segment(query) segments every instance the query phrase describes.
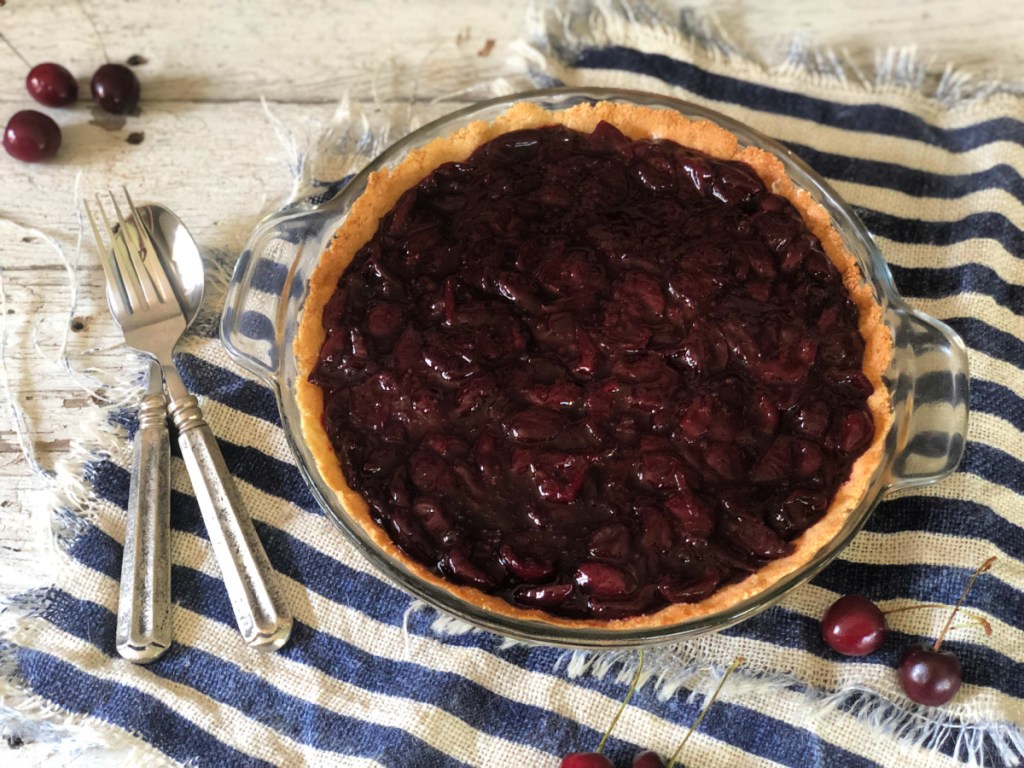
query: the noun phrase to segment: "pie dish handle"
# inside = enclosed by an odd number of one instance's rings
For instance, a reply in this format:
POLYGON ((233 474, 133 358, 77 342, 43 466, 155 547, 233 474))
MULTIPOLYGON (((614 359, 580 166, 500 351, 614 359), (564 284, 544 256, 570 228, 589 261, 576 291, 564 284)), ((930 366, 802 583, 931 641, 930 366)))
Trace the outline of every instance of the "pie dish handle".
POLYGON ((892 458, 884 480, 886 493, 936 482, 954 472, 963 457, 967 438, 969 379, 967 350, 959 335, 944 323, 901 303, 888 307, 889 325, 893 332, 894 351, 892 364, 886 375, 891 388, 894 422, 887 439, 887 452, 892 458))
POLYGON ((274 387, 278 387, 282 351, 285 345, 284 332, 290 303, 302 301, 308 276, 302 266, 311 259, 303 259, 304 254, 320 252, 321 236, 330 215, 329 211, 315 206, 297 205, 266 218, 253 233, 235 266, 227 291, 220 329, 221 339, 226 349, 237 363, 274 387))

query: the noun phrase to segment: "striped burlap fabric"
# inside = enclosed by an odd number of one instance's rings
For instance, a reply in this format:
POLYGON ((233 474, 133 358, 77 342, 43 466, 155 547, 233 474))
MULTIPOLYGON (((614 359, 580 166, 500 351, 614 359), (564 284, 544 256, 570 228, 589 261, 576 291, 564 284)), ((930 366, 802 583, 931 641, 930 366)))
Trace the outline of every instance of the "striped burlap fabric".
MULTIPOLYGON (((521 51, 542 82, 641 89, 671 94, 727 113, 784 142, 832 183, 858 210, 886 255, 899 289, 914 306, 950 324, 968 344, 972 374, 970 440, 960 471, 942 483, 886 500, 840 559, 773 609, 722 634, 648 653, 649 676, 624 714, 604 751, 621 766, 643 748, 670 754, 693 722, 716 675, 739 654, 749 660, 685 748, 684 763, 693 766, 894 766, 1017 765, 1024 752, 1024 350, 1024 102, 1013 94, 959 94, 948 79, 939 93, 926 95, 896 83, 845 82, 840 71, 814 74, 801 65, 770 73, 719 45, 646 14, 619 10, 581 14, 548 10, 535 19, 535 39, 521 51), (885 648, 862 659, 843 659, 821 644, 817 622, 838 594, 861 592, 888 608, 923 602, 954 603, 971 570, 992 554, 1000 560, 973 590, 967 605, 994 628, 990 637, 971 627, 958 629, 946 643, 963 661, 965 684, 955 702, 943 708, 918 708, 901 695, 893 671, 902 647, 937 634, 946 613, 921 610, 892 617, 893 634, 885 648)), ((197 765, 555 766, 563 753, 595 748, 636 663, 635 654, 571 655, 553 648, 516 645, 484 632, 457 632, 429 610, 410 610, 410 598, 374 573, 318 508, 293 464, 271 392, 241 375, 212 333, 190 336, 179 363, 207 412, 297 616, 291 645, 271 657, 241 649, 182 464, 174 459, 174 621, 177 644, 163 659, 144 669, 119 662, 113 644, 123 511, 128 495, 128 454, 120 454, 90 465, 96 512, 70 548, 68 561, 40 616, 28 619, 4 657, 37 710, 86 716, 98 734, 129 733, 170 760, 197 765)))

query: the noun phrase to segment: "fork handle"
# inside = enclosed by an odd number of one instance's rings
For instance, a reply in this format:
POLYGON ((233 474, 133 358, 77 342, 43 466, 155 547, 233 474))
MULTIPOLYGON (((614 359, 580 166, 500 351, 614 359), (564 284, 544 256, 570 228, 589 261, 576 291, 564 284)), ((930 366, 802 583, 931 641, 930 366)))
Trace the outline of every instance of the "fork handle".
POLYGON ((194 396, 186 395, 172 400, 169 410, 179 434, 178 439, 182 454, 216 558, 220 567, 237 625, 246 643, 251 647, 268 651, 277 650, 287 642, 292 628, 292 617, 286 606, 274 571, 248 514, 243 506, 216 440, 194 396))
POLYGON ((139 411, 139 425, 135 435, 118 606, 115 642, 118 653, 124 658, 137 663, 149 663, 161 656, 172 644, 170 617, 170 522, 169 438, 166 420, 166 400, 158 377, 159 392, 147 394, 142 400, 139 411))

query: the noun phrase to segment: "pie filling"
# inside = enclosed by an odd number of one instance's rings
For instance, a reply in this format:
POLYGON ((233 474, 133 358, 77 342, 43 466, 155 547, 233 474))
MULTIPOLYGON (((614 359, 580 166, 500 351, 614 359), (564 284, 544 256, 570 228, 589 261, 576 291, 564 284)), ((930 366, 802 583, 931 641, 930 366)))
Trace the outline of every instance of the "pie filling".
POLYGON ((308 380, 324 392, 323 424, 351 488, 367 500, 372 517, 407 555, 446 579, 500 596, 512 604, 571 618, 613 619, 654 612, 670 603, 699 601, 794 550, 791 541, 822 517, 874 433, 857 311, 836 269, 791 203, 770 191, 751 168, 661 140, 631 140, 606 122, 589 134, 558 126, 507 133, 479 147, 465 162, 444 163, 402 196, 346 270, 322 315, 327 338, 308 380))

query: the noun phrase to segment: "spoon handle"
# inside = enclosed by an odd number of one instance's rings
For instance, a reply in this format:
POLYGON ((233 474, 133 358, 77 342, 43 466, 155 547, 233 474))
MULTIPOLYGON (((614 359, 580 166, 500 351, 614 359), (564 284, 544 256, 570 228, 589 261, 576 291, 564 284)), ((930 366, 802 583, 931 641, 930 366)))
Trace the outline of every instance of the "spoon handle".
POLYGON ((287 642, 292 628, 292 617, 285 604, 275 572, 259 539, 250 517, 243 506, 216 440, 194 396, 173 397, 168 409, 178 430, 181 451, 217 561, 220 567, 236 622, 245 642, 251 647, 268 651, 277 650, 287 642))
POLYGON ((163 654, 172 644, 170 617, 170 523, 169 438, 166 420, 166 400, 163 391, 160 367, 154 364, 149 369, 149 384, 139 409, 139 425, 134 438, 133 455, 118 606, 115 642, 118 653, 124 658, 136 663, 149 663, 163 654))

